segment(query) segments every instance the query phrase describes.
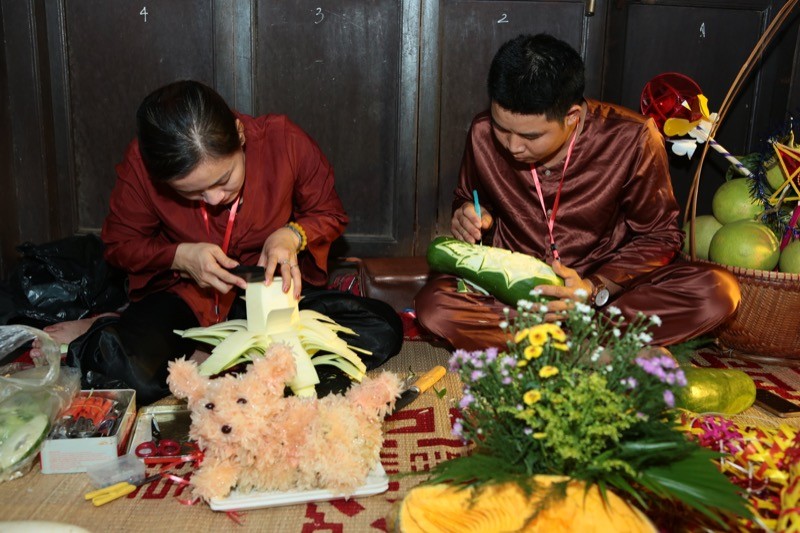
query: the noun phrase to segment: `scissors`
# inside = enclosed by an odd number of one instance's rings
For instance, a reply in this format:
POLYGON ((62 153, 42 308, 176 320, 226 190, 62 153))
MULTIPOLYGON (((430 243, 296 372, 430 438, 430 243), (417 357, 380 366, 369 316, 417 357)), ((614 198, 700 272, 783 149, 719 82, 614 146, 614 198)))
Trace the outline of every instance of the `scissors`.
POLYGON ((155 418, 151 418, 151 440, 140 443, 135 449, 135 456, 142 458, 146 458, 154 456, 171 457, 180 455, 182 449, 181 445, 178 441, 171 439, 161 439, 161 433, 157 422, 155 418))
POLYGON ((100 506, 127 495, 131 493, 139 487, 162 478, 162 474, 157 474, 146 478, 141 481, 135 483, 124 481, 113 485, 89 492, 85 494, 85 500, 91 500, 94 506, 100 506))

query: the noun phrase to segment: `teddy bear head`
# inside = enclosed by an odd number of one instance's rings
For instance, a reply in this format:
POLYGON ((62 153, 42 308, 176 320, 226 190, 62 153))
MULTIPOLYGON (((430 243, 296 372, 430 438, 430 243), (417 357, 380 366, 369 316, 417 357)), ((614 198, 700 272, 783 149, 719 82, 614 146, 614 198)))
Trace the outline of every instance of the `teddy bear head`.
POLYGON ((186 399, 192 420, 190 437, 196 440, 199 446, 219 455, 224 455, 240 449, 247 439, 255 438, 257 431, 253 426, 260 417, 268 417, 281 408, 285 385, 295 374, 294 358, 289 347, 282 344, 273 344, 263 357, 259 357, 241 374, 228 374, 215 378, 200 375, 196 362, 180 359, 170 363, 168 382, 171 391, 177 398, 186 399))

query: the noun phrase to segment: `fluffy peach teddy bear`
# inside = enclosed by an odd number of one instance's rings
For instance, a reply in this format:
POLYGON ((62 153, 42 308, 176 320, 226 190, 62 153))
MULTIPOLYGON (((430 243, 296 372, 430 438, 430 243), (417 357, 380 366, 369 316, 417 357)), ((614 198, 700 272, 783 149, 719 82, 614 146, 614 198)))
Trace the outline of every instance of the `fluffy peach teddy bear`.
POLYGON ((235 486, 241 492, 275 490, 279 491, 323 488, 347 497, 364 483, 369 472, 378 462, 383 439, 382 418, 392 406, 401 388, 396 374, 386 372, 355 385, 344 395, 331 394, 321 399, 284 396, 284 384, 295 375, 294 359, 289 348, 282 344, 273 344, 263 358, 256 359, 243 374, 222 376, 215 379, 199 375, 196 362, 180 359, 169 364, 168 384, 175 397, 187 399, 191 414, 190 435, 204 452, 204 458, 191 479, 194 495, 207 499, 226 497, 235 486))

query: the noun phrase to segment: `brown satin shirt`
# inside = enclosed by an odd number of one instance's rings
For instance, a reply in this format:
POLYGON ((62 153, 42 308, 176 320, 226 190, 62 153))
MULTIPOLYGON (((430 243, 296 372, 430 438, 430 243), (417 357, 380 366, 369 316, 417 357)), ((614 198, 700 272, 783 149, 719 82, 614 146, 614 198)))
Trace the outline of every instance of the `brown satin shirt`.
MULTIPOLYGON (((315 285, 324 284, 327 278, 327 260, 331 243, 342 234, 348 219, 334 187, 333 170, 315 142, 296 125, 280 114, 255 117, 237 114, 245 129, 245 178, 240 206, 235 219, 227 255, 243 264, 256 265, 267 237, 291 220, 298 222, 305 230, 308 240, 308 252, 298 257, 304 280, 315 285)), ((145 168, 138 149, 138 143, 135 139, 129 146, 122 162, 117 165, 118 178, 110 200, 110 209, 102 229, 106 261, 129 273, 129 291, 132 301, 162 289, 175 292, 189 304, 204 326, 216 321, 213 291, 200 289, 192 280, 182 279, 171 268, 177 246, 183 242, 211 242, 221 246, 228 221, 229 210, 208 206, 210 236, 203 219, 199 202, 185 199, 164 183, 154 183, 145 168)), ((235 290, 220 296, 221 316, 226 316, 233 301, 235 290)))
MULTIPOLYGON (((563 264, 576 270, 582 277, 598 274, 624 287, 634 278, 669 263, 681 247, 683 235, 677 220, 679 209, 673 194, 664 142, 653 120, 621 107, 587 99, 588 107, 582 131, 576 140, 564 181, 553 234, 563 264)), ((495 223, 483 239, 492 245, 549 260, 550 240, 547 224, 528 164, 515 161, 493 135, 489 111, 480 114, 472 121, 453 204, 453 212, 466 202, 472 202, 472 190, 477 189, 481 205, 492 214, 495 223)), ((546 207, 552 209, 564 166, 560 162, 547 177, 542 169, 537 168, 546 207)))

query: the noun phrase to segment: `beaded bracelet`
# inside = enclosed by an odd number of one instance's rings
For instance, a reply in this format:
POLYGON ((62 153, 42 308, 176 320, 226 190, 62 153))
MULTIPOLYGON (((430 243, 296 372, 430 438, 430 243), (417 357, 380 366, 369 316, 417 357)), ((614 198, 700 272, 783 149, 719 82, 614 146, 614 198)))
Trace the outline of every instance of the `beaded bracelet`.
POLYGON ((300 243, 297 249, 297 252, 303 251, 307 246, 307 237, 305 232, 301 225, 295 222, 290 222, 284 226, 289 229, 295 233, 299 239, 300 243))

